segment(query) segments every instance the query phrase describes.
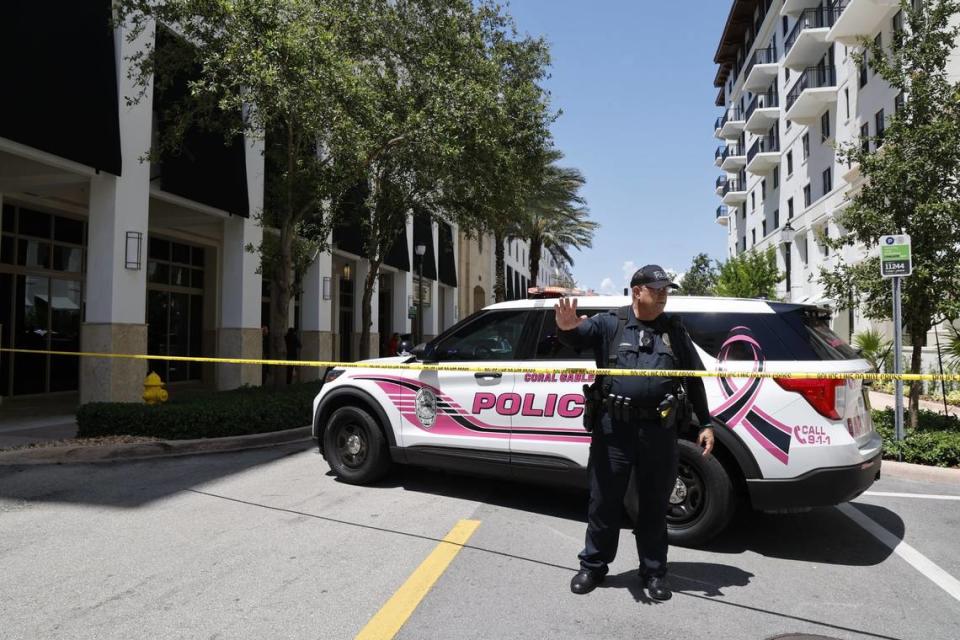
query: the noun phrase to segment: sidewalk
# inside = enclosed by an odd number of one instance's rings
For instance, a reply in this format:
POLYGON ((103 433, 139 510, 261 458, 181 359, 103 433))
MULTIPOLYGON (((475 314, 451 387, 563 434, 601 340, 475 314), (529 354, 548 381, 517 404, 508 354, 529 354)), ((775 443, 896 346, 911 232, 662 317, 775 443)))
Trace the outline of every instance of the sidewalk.
MULTIPOLYGON (((870 401, 872 409, 893 409, 895 404, 895 396, 870 390, 869 395, 870 401)), ((920 400, 920 409, 942 414, 944 413, 944 404, 942 402, 937 402, 926 400, 920 400)), ((960 418, 960 407, 948 405, 949 414, 960 418)), ((904 410, 907 411, 909 407, 909 400, 904 397, 904 410)))
POLYGON ((76 437, 77 429, 75 414, 79 401, 78 395, 74 393, 55 397, 33 398, 5 398, 0 406, 0 449, 48 441, 72 438, 76 437))

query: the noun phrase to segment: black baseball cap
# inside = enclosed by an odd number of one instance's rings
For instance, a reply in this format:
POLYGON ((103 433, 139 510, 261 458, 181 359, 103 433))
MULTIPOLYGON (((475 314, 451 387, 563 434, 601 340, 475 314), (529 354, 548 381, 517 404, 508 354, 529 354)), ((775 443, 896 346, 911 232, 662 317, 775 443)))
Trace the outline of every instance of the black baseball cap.
POLYGON ((630 286, 645 286, 656 289, 667 287, 675 289, 680 288, 677 284, 671 281, 669 276, 665 270, 658 265, 646 265, 637 270, 633 275, 630 282, 630 286))

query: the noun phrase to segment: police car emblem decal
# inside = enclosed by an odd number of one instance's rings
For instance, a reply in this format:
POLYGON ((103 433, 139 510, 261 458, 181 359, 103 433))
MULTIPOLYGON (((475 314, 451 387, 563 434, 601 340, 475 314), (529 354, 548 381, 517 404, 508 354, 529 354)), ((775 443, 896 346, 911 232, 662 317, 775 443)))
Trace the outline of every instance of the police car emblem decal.
POLYGON ((429 388, 423 387, 418 390, 416 397, 415 406, 416 415, 423 427, 428 429, 433 426, 436 418, 437 408, 437 397, 429 388))

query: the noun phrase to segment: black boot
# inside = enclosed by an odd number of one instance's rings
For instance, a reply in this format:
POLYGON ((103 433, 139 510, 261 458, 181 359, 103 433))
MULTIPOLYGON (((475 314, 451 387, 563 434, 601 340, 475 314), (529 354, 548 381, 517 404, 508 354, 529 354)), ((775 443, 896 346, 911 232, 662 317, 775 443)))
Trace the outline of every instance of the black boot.
POLYGON ((666 578, 663 576, 649 576, 642 580, 649 596, 654 600, 663 601, 669 600, 673 595, 666 583, 666 578))
POLYGON ((599 584, 603 582, 605 575, 586 569, 581 569, 572 579, 570 585, 571 591, 576 594, 585 594, 590 592, 596 588, 599 584))

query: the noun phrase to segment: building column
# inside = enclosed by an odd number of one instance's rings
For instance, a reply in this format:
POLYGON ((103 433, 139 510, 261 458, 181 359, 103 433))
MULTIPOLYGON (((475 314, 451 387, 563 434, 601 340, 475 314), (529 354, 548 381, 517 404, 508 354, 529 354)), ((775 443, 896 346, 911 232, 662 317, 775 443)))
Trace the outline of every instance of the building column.
MULTIPOLYGON (((430 288, 430 298, 431 303, 428 307, 424 306, 423 330, 424 334, 423 341, 427 342, 435 337, 439 332, 439 319, 440 315, 438 312, 439 303, 438 294, 439 294, 438 279, 426 279, 425 282, 430 288)), ((431 228, 434 250, 434 259, 437 260, 439 254, 438 233, 438 226, 435 221, 431 221, 431 228)), ((438 264, 435 264, 435 273, 439 278, 438 264)))
MULTIPOLYGON (((263 141, 248 137, 245 141, 245 156, 250 218, 232 216, 224 221, 222 266, 220 326, 218 332, 218 356, 229 358, 261 358, 263 353, 261 308, 262 276, 257 272, 260 261, 259 253, 246 251, 247 244, 259 248, 264 232, 254 217, 263 209, 264 187, 264 170, 263 141)), ((262 366, 219 364, 217 368, 217 388, 223 390, 236 388, 243 385, 259 386, 262 381, 262 366)))
MULTIPOLYGON (((355 289, 354 294, 354 333, 353 342, 358 348, 357 352, 359 358, 359 346, 362 329, 362 304, 364 289, 366 285, 366 280, 370 271, 370 262, 364 258, 356 262, 356 272, 354 276, 355 289)), ((379 356, 379 278, 376 278, 371 296, 371 322, 369 340, 369 357, 374 358, 379 356)))
MULTIPOLYGON (((319 253, 304 275, 302 307, 302 343, 301 358, 307 360, 333 360, 332 303, 334 285, 332 275, 332 254, 328 252, 319 253)), ((317 380, 323 372, 323 368, 303 367, 301 371, 301 381, 317 380)))
MULTIPOLYGON (((145 323, 146 279, 148 236, 150 163, 139 161, 151 146, 152 120, 152 82, 142 89, 128 76, 127 57, 152 43, 155 31, 151 23, 134 42, 127 42, 128 29, 119 26, 115 31, 120 141, 122 161, 121 178, 102 172, 90 178, 85 319, 81 329, 81 351, 139 354, 147 354, 147 327, 145 323), (136 95, 143 89, 139 102, 128 106, 125 97, 136 95), (127 233, 133 234, 128 247, 127 233)), ((82 404, 98 401, 139 402, 148 365, 142 360, 82 358, 80 362, 80 400, 82 404)))
POLYGON ((393 276, 394 305, 393 312, 393 324, 394 330, 401 334, 413 333, 414 321, 408 316, 409 308, 413 305, 414 273, 416 256, 413 255, 413 216, 408 216, 406 221, 407 253, 411 267, 410 271, 397 271, 393 276))

